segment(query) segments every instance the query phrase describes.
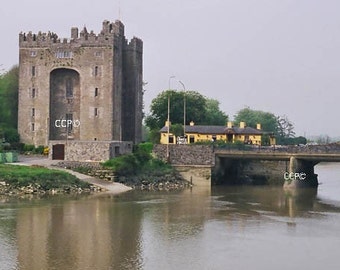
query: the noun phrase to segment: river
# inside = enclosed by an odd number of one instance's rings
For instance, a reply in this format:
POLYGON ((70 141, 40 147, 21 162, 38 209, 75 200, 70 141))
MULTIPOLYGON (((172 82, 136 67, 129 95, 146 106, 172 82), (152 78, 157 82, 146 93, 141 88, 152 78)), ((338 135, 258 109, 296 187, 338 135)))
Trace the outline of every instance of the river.
POLYGON ((0 270, 25 269, 29 270, 62 269, 92 270, 97 269, 213 269, 309 269, 339 269, 340 259, 340 164, 321 164, 316 167, 320 184, 318 190, 306 189, 286 192, 280 187, 215 187, 210 190, 196 188, 179 192, 139 192, 133 191, 118 195, 103 194, 87 196, 55 196, 47 198, 25 198, 0 201, 0 270))

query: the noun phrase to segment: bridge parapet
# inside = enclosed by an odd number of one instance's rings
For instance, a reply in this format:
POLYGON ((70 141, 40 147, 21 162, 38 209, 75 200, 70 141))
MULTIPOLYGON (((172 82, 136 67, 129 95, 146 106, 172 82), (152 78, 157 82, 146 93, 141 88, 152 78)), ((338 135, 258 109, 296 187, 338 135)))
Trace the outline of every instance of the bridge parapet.
POLYGON ((334 144, 318 145, 312 145, 290 146, 266 146, 244 145, 239 146, 229 145, 217 146, 213 146, 214 151, 228 151, 232 152, 243 151, 255 152, 268 153, 272 153, 276 152, 281 153, 295 153, 318 154, 340 154, 340 144, 332 143, 334 144))

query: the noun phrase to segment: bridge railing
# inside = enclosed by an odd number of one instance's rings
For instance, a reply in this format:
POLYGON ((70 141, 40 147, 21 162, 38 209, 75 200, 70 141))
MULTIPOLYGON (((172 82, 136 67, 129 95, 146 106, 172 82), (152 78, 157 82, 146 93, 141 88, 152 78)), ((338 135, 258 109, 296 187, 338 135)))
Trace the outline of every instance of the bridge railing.
POLYGON ((331 154, 340 154, 340 144, 333 143, 335 144, 319 145, 310 145, 292 146, 294 145, 284 146, 279 145, 271 146, 247 145, 232 144, 218 145, 212 145, 214 151, 249 151, 256 152, 271 153, 275 152, 282 153, 301 153, 322 154, 326 153, 331 154))

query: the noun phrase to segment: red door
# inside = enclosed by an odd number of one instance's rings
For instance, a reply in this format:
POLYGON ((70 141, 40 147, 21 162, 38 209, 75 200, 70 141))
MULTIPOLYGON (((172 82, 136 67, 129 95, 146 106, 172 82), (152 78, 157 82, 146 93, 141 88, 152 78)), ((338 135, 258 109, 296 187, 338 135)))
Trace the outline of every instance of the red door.
POLYGON ((55 160, 64 160, 65 154, 65 145, 63 144, 55 144, 57 145, 53 145, 52 152, 52 159, 55 160))

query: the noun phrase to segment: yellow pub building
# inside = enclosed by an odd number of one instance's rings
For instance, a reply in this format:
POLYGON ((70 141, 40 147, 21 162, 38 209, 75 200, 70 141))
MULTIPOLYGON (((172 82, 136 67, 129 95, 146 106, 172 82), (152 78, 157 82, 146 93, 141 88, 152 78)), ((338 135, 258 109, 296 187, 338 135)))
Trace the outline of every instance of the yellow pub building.
MULTIPOLYGON (((262 140, 262 136, 264 133, 261 129, 261 124, 257 124, 256 128, 248 127, 245 122, 240 122, 238 127, 233 126, 232 122, 228 122, 226 126, 195 125, 193 121, 191 121, 189 127, 187 124, 185 127, 185 140, 183 136, 177 137, 169 131, 168 133, 169 122, 167 121, 164 126, 160 131, 160 144, 190 144, 198 142, 211 141, 223 141, 233 143, 239 141, 248 144, 257 145, 261 145, 262 140)), ((270 140, 270 144, 275 144, 275 139, 271 137, 270 140)))

